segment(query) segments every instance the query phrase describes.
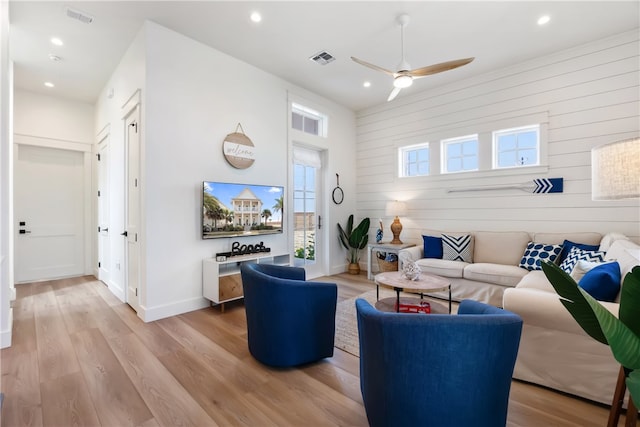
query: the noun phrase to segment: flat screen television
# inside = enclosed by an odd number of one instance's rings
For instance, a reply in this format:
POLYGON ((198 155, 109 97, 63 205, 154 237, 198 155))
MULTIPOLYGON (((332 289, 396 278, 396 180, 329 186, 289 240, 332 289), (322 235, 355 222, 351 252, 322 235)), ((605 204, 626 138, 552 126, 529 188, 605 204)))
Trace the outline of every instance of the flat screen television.
POLYGON ((279 233, 283 232, 284 187, 280 186, 259 185, 204 181, 203 185, 202 210, 202 239, 248 236, 254 236, 279 233))

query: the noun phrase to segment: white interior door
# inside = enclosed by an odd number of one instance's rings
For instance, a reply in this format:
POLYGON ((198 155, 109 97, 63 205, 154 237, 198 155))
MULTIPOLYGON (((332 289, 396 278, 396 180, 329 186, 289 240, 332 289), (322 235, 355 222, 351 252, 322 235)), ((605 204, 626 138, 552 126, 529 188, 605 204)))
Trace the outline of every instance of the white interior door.
POLYGON ((16 226, 15 245, 15 270, 16 282, 25 282, 82 275, 84 271, 85 242, 84 235, 84 197, 85 191, 84 152, 35 146, 21 144, 16 146, 14 177, 14 197, 16 226))
POLYGON ((294 146, 293 175, 293 197, 294 265, 305 268, 306 273, 309 278, 323 276, 322 221, 322 188, 321 184, 322 168, 321 153, 318 151, 294 146))
POLYGON ((127 243, 126 247, 127 259, 126 267, 127 287, 127 303, 137 312, 139 307, 138 292, 140 280, 140 254, 139 235, 140 213, 140 133, 139 125, 140 114, 138 105, 125 119, 126 127, 127 182, 126 225, 125 235, 127 243))
POLYGON ((110 203, 109 180, 109 133, 98 143, 97 162, 97 188, 98 244, 98 278, 105 283, 109 284, 110 278, 110 240, 109 235, 110 231, 109 220, 109 207, 110 203))

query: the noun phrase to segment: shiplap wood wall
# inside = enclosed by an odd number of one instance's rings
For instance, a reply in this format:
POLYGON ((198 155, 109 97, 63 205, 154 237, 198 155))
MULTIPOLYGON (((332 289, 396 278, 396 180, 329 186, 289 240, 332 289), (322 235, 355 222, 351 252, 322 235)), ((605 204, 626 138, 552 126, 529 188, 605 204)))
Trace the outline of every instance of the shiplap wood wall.
MULTIPOLYGON (((640 201, 634 200, 601 202, 591 200, 591 150, 594 146, 638 136, 640 132, 640 29, 622 34, 433 90, 399 98, 391 102, 357 113, 357 181, 358 217, 371 217, 370 235, 374 237, 379 218, 383 219, 385 238, 391 235, 389 228, 391 220, 384 212, 386 202, 394 199, 407 201, 408 213, 401 220, 403 225, 402 240, 421 244, 421 229, 435 229, 453 231, 481 230, 502 231, 522 230, 532 232, 596 231, 604 234, 611 231, 623 233, 636 241, 640 241, 640 201), (546 142, 540 166, 519 170, 474 172, 439 175, 439 139, 478 133, 481 140, 489 140, 491 131, 506 127, 534 124, 531 120, 542 121, 541 139, 546 142), (432 148, 431 176, 398 179, 397 147, 427 141, 432 148), (518 189, 504 190, 447 192, 452 189, 524 183, 543 177, 564 177, 564 193, 533 194, 518 189)), ((490 144, 482 148, 481 157, 490 162, 490 144)))

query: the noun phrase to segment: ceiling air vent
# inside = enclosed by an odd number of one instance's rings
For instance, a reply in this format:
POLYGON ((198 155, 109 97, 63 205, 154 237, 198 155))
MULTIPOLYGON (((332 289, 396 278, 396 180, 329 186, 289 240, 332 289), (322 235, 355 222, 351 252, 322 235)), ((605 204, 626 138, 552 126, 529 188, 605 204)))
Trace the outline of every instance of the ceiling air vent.
POLYGON ((332 55, 325 51, 322 51, 310 57, 309 59, 321 65, 325 65, 335 60, 336 59, 332 55))
POLYGON ((94 20, 93 16, 79 10, 70 8, 71 7, 67 7, 66 10, 66 15, 71 18, 79 21, 86 24, 90 24, 94 20))

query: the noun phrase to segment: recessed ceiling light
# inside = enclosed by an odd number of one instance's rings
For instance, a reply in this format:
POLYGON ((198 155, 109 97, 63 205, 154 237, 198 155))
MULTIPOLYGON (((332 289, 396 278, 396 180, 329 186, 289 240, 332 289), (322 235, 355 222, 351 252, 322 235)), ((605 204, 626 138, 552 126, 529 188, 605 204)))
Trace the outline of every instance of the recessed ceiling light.
POLYGON ((257 12, 252 12, 250 16, 251 21, 256 23, 261 22, 262 18, 262 16, 257 12))
POLYGON ((62 46, 64 44, 62 40, 60 38, 54 37, 50 40, 52 44, 58 46, 62 46))
POLYGON ((537 24, 539 25, 543 25, 547 24, 550 20, 550 16, 548 15, 543 15, 537 20, 537 24))
POLYGON ((372 84, 368 81, 365 81, 363 84, 363 85, 365 88, 369 88, 371 85, 372 84))
POLYGON ((53 83, 49 82, 45 82, 44 84, 46 87, 53 88, 55 85, 53 83))

